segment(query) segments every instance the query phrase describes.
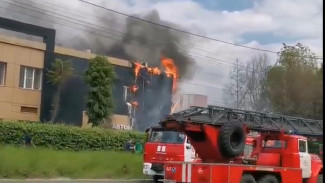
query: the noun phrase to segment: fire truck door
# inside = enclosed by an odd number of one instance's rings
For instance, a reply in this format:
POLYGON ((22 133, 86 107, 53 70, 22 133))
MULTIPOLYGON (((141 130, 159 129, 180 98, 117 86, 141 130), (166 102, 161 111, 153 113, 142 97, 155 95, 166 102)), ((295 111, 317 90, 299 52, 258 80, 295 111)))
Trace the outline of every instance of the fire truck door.
POLYGON ((308 155, 307 141, 305 140, 299 139, 298 144, 299 148, 300 166, 301 170, 302 168, 302 174, 303 178, 309 178, 311 175, 311 157, 309 153, 308 155))
POLYGON ((184 156, 184 161, 187 162, 192 162, 195 158, 195 151, 193 147, 190 143, 188 139, 187 138, 185 142, 184 153, 185 153, 184 156))

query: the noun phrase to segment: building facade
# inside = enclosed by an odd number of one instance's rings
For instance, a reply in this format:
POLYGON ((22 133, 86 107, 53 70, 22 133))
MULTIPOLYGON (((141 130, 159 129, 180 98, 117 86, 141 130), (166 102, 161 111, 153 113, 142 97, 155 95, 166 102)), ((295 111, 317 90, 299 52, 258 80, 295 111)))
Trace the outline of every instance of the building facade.
MULTIPOLYGON (((46 122, 51 120, 68 124, 79 126, 87 126, 88 120, 86 113, 85 114, 88 89, 88 85, 84 82, 84 73, 88 69, 89 59, 93 58, 97 55, 87 51, 80 51, 59 46, 55 46, 54 51, 54 59, 60 59, 64 61, 70 61, 74 71, 73 76, 60 86, 60 92, 57 87, 48 82, 45 73, 49 67, 44 65, 46 57, 46 43, 38 42, 1 35, 0 36, 0 119, 7 120, 40 121, 46 122), (60 94, 59 106, 54 119, 54 101, 58 91, 60 94)), ((130 61, 109 57, 107 57, 109 62, 113 65, 117 78, 114 82, 112 90, 113 96, 114 109, 112 119, 112 127, 118 129, 131 130, 134 126, 139 130, 143 130, 158 123, 163 117, 168 115, 171 109, 172 87, 172 79, 163 74, 157 75, 150 74, 147 67, 143 67, 140 71, 139 75, 135 76, 134 64, 130 61), (139 89, 136 91, 131 90, 135 85, 139 89)))
POLYGON ((203 95, 195 94, 178 94, 180 95, 175 95, 173 98, 173 107, 172 111, 175 112, 177 112, 188 109, 192 106, 206 107, 209 104, 207 103, 208 99, 207 96, 203 95))
MULTIPOLYGON (((42 115, 47 121, 50 120, 53 109, 53 95, 57 92, 57 88, 49 83, 42 85, 44 66, 44 59, 45 45, 44 43, 20 39, 3 35, 0 35, 0 119, 7 120, 16 120, 39 121, 42 115), (41 110, 42 90, 47 87, 47 96, 44 101, 46 110, 41 110)), ((96 55, 89 52, 79 51, 57 46, 55 48, 55 58, 71 61, 75 72, 73 77, 63 84, 61 91, 60 106, 56 121, 64 122, 75 125, 86 125, 87 121, 85 114, 86 97, 88 89, 83 79, 83 75, 88 67, 88 60, 96 55)), ((113 65, 118 78, 114 84, 113 92, 115 105, 113 119, 113 127, 125 129, 130 129, 130 124, 129 110, 124 98, 124 94, 125 86, 131 85, 134 78, 132 63, 128 61, 109 57, 108 60, 113 65)))

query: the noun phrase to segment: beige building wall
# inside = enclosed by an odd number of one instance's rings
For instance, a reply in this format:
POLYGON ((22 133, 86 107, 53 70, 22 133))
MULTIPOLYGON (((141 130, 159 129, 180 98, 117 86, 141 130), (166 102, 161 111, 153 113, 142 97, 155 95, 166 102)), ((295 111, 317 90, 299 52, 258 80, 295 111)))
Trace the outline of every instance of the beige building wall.
MULTIPOLYGON (((0 119, 39 121, 40 114, 41 94, 41 90, 24 89, 19 87, 20 70, 22 65, 35 68, 43 69, 45 45, 44 43, 26 40, 18 38, 0 35, 0 63, 5 63, 6 65, 4 85, 0 85, 0 119)), ((59 46, 55 46, 55 53, 79 58, 90 59, 95 57, 95 54, 85 51, 80 51, 59 46)), ((125 129, 130 127, 130 120, 128 116, 124 115, 113 115, 112 119, 114 128, 125 129)), ((126 67, 132 67, 131 62, 125 60, 109 57, 107 58, 111 64, 126 67)), ((84 112, 83 117, 82 126, 89 126, 87 116, 84 112)))
MULTIPOLYGON (((111 126, 109 126, 109 123, 107 122, 104 123, 103 126, 112 128, 111 127, 115 129, 126 130, 132 130, 131 124, 131 120, 129 116, 123 115, 112 115, 111 120, 111 126)), ((87 127, 91 127, 91 123, 88 123, 88 117, 86 112, 84 110, 83 112, 82 123, 82 127, 87 128, 87 127)))
POLYGON ((174 96, 173 103, 174 103, 172 108, 172 112, 177 112, 188 109, 192 106, 206 107, 207 106, 207 102, 208 100, 207 96, 203 95, 195 94, 180 94, 176 96, 174 96))
POLYGON ((11 38, 6 37, 5 41, 2 39, 0 39, 0 62, 4 63, 6 64, 5 71, 5 76, 4 85, 0 85, 0 119, 28 120, 33 121, 38 121, 40 113, 41 91, 37 90, 24 89, 19 87, 20 71, 22 65, 25 66, 42 69, 43 65, 45 44, 41 43, 31 42, 25 41, 21 41, 17 39, 11 38))

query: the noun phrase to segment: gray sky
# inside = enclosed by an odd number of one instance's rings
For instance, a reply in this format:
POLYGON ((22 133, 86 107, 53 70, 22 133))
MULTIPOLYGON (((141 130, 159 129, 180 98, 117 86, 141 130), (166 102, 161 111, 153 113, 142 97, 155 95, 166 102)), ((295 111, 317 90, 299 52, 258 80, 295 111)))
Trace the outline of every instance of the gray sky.
MULTIPOLYGON (((225 41, 275 51, 279 51, 284 42, 288 45, 300 42, 309 47, 318 56, 323 57, 322 24, 323 3, 322 0, 288 0, 284 1, 264 0, 239 0, 235 1, 223 0, 111 0, 107 1, 99 0, 87 0, 94 3, 119 11, 129 14, 144 14, 154 9, 157 10, 162 20, 170 22, 180 26, 187 31, 225 41)), ((194 60, 197 64, 193 70, 193 78, 180 84, 180 92, 185 93, 194 93, 207 95, 211 103, 222 105, 223 101, 223 93, 222 89, 229 80, 229 72, 237 57, 240 61, 241 66, 254 55, 263 53, 264 52, 229 45, 192 36, 190 36, 184 42, 180 44, 187 48, 188 53, 194 60)), ((106 10, 99 9, 76 0, 40 0, 33 2, 39 5, 45 10, 54 10, 62 15, 84 20, 100 26, 101 24, 97 17, 102 14, 106 10)), ((39 13, 16 7, 15 10, 24 11, 25 15, 20 13, 9 11, 0 13, 1 16, 5 16, 10 18, 14 17, 24 21, 32 21, 31 23, 47 24, 44 21, 35 19, 29 16, 39 16, 39 13)), ((84 32, 75 30, 61 25, 54 24, 54 28, 58 29, 58 42, 68 36, 83 35, 84 32)), ((120 16, 117 27, 111 27, 118 29, 123 26, 123 21, 125 17, 120 16)), ((272 63, 275 63, 276 55, 267 53, 272 63)), ((3 0, 11 3, 30 2, 19 0, 3 0)), ((44 15, 43 19, 49 19, 59 22, 56 18, 44 15)), ((1 1, 0 6, 1 10, 9 4, 1 1)), ((68 22, 59 21, 68 24, 72 24, 68 22)), ((83 28, 80 25, 75 26, 83 28)))

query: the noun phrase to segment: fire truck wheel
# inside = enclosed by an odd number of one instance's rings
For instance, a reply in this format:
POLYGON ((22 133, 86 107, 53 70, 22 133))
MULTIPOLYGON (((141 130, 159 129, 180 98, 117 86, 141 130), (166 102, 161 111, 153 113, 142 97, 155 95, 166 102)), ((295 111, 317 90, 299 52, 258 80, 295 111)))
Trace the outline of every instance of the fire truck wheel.
POLYGON ((258 180, 258 183, 279 183, 279 182, 276 176, 272 175, 266 175, 262 177, 258 180))
POLYGON ((218 139, 219 143, 219 148, 223 156, 231 158, 234 157, 241 155, 244 151, 246 135, 243 129, 243 126, 239 123, 227 122, 221 127, 218 139))
POLYGON ((255 179, 254 178, 251 174, 244 174, 241 179, 240 183, 256 183, 255 179))
POLYGON ((164 176, 156 175, 154 175, 153 178, 153 182, 156 183, 161 183, 164 182, 160 180, 164 179, 164 176))

